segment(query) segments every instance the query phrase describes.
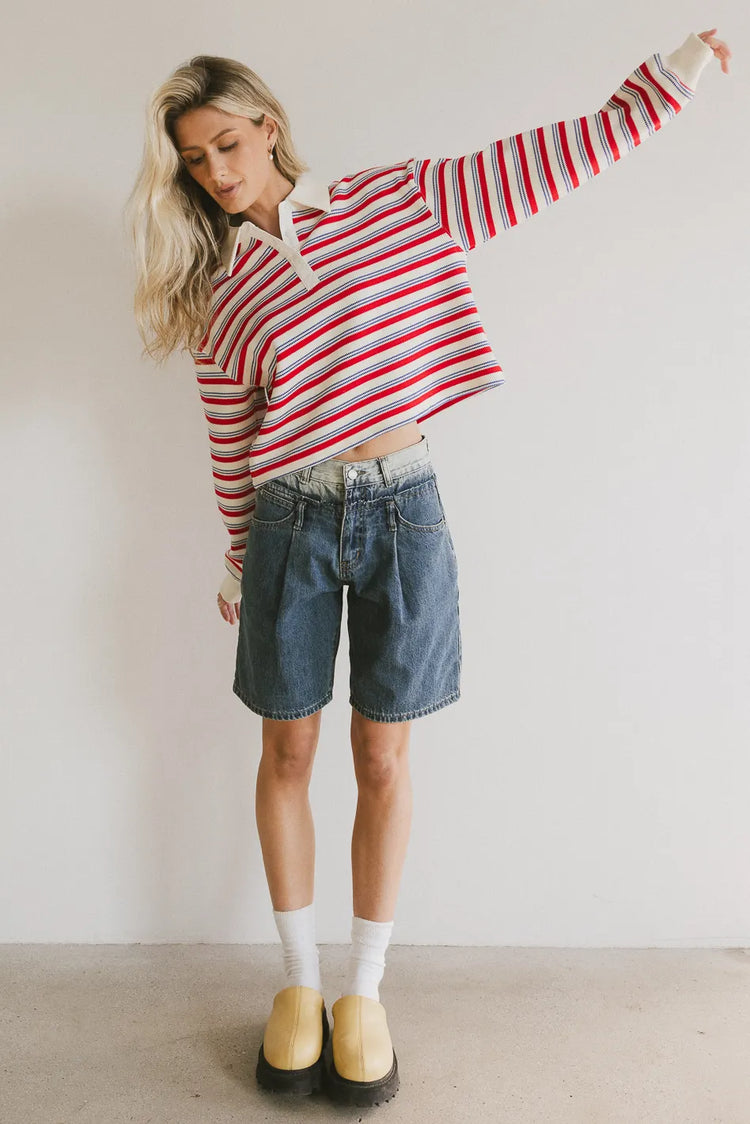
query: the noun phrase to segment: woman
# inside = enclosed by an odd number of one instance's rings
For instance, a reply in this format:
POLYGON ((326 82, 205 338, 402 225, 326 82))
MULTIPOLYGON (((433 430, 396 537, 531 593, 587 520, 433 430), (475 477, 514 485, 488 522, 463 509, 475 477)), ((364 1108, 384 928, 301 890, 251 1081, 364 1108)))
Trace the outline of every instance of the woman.
POLYGON ((677 114, 692 99, 700 72, 714 54, 728 74, 729 49, 711 31, 689 37, 671 56, 653 55, 626 79, 597 114, 520 133, 458 159, 413 159, 366 169, 324 185, 295 152, 286 112, 257 74, 232 59, 198 55, 177 69, 151 98, 143 164, 128 204, 138 266, 135 312, 149 354, 161 361, 177 348, 190 348, 207 423, 217 500, 230 540, 217 606, 227 623, 239 623, 234 693, 264 721, 256 794, 257 823, 274 914, 283 947, 286 986, 276 994, 258 1055, 257 1078, 263 1087, 305 1094, 325 1084, 335 1100, 364 1106, 388 1100, 398 1088, 398 1065, 379 993, 410 827, 411 797, 408 752, 411 722, 459 699, 461 658, 457 562, 422 422, 444 408, 504 382, 479 316, 466 273, 466 252, 534 214, 620 159, 677 114), (358 797, 352 842, 352 944, 346 981, 332 1012, 331 1050, 313 919, 315 839, 308 790, 323 706, 330 701, 346 585, 352 745, 358 797))

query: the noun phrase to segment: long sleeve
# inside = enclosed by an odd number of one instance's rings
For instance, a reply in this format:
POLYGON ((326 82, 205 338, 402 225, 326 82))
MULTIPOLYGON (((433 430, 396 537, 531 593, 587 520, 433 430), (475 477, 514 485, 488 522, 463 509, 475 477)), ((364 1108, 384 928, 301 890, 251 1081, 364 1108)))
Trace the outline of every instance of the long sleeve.
POLYGON ((503 231, 521 223, 619 160, 674 117, 693 97, 700 73, 713 56, 713 50, 692 32, 681 46, 665 58, 656 52, 627 77, 600 111, 595 114, 542 126, 492 142, 482 150, 454 158, 412 159, 408 167, 420 192, 433 216, 465 252, 503 231))
POLYGON ((250 520, 255 508, 255 492, 249 468, 249 452, 268 406, 264 388, 247 387, 215 374, 204 374, 197 372, 198 387, 207 423, 214 488, 221 516, 230 538, 230 545, 224 556, 226 572, 219 591, 228 602, 241 601, 241 578, 250 520))

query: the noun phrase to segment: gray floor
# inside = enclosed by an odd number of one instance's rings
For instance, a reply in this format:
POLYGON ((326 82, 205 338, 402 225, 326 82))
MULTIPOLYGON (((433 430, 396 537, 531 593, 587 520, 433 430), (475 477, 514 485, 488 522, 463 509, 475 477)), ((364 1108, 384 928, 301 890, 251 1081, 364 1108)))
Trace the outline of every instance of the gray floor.
MULTIPOLYGON (((280 946, 195 945, 0 945, 0 1119, 3 1124, 174 1124, 311 1120, 357 1121, 374 1117, 395 1121, 583 1124, 750 1124, 750 950, 567 950, 389 946, 381 993, 399 1062, 402 1086, 392 1102, 370 1110, 334 1107, 322 1095, 289 1100, 258 1090, 254 1076, 256 1056, 274 992, 284 986, 280 946)), ((343 976, 347 947, 321 946, 321 964, 328 1014, 343 976)))

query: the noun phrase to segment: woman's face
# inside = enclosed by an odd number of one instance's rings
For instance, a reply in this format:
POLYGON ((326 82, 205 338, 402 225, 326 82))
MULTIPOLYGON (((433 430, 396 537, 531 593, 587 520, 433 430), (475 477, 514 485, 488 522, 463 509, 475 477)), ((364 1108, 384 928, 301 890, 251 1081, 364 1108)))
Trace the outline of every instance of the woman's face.
POLYGON ((174 127, 177 148, 191 176, 230 214, 244 211, 256 201, 266 187, 275 166, 269 158, 269 150, 276 139, 276 123, 266 116, 262 124, 257 126, 247 117, 229 114, 214 107, 206 105, 183 113, 177 120, 174 127), (220 193, 221 187, 235 187, 227 196, 220 193))

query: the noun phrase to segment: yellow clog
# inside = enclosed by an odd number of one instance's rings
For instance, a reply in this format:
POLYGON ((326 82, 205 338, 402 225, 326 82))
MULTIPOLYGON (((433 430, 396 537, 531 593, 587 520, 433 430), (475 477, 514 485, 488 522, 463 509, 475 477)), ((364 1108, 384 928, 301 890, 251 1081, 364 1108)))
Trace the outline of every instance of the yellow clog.
POLYGON ((320 992, 304 986, 293 986, 282 989, 275 995, 271 1012, 260 1048, 256 1070, 257 1081, 262 1087, 277 1092, 287 1092, 302 1095, 309 1094, 321 1088, 323 1075, 323 1053, 329 1034, 324 998, 320 992))
POLYGON ((332 1007, 333 1022, 331 1056, 326 1075, 326 1085, 330 1098, 339 1103, 360 1106, 376 1105, 392 1099, 399 1087, 398 1065, 387 1022, 385 1009, 382 1004, 368 997, 357 995, 345 995, 338 999, 332 1007))

